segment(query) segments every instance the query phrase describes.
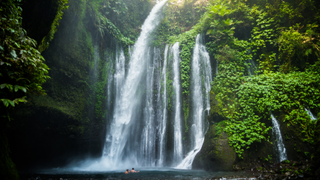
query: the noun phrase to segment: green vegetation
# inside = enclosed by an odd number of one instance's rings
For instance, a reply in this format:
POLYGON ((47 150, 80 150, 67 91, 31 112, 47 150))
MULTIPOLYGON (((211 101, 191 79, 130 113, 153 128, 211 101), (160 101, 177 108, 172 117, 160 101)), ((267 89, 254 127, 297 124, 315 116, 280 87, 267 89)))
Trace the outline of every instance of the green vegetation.
POLYGON ((49 77, 47 74, 49 69, 45 63, 44 65, 44 59, 40 53, 36 48, 36 41, 27 36, 26 32, 22 27, 22 23, 21 10, 22 10, 18 4, 19 1, 15 1, 1 2, 1 16, 0 23, 2 31, 0 49, 1 56, 0 67, 1 65, 0 95, 1 101, 5 107, 9 106, 13 107, 20 102, 26 102, 26 93, 37 92, 35 93, 45 94, 41 86, 49 77))
POLYGON ((143 22, 145 18, 141 18, 141 15, 146 17, 147 13, 149 13, 150 7, 150 2, 147 0, 142 0, 138 2, 134 1, 130 1, 104 0, 89 0, 87 3, 88 7, 87 11, 92 20, 93 21, 88 22, 95 28, 95 32, 99 34, 101 43, 108 41, 105 37, 109 34, 116 38, 123 46, 130 45, 134 44, 135 39, 137 38, 140 32, 140 26, 143 22))
POLYGON ((301 2, 309 7, 317 16, 311 16, 304 14, 304 10, 298 8, 296 2, 289 3, 280 1, 271 5, 260 0, 261 6, 247 2, 215 1, 208 10, 209 16, 212 20, 207 32, 212 39, 207 43, 209 51, 214 55, 219 64, 219 73, 214 81, 211 94, 215 96, 212 106, 214 110, 227 119, 228 126, 224 129, 229 135, 229 144, 233 146, 240 157, 244 150, 249 148, 252 143, 264 140, 269 141, 268 132, 272 127, 266 127, 265 120, 270 118, 270 112, 280 112, 286 114, 284 121, 288 126, 296 124, 295 130, 301 133, 301 139, 312 144, 314 140, 315 121, 311 121, 303 107, 309 107, 313 109, 318 109, 320 101, 317 96, 319 87, 319 60, 317 47, 319 43, 318 33, 312 28, 318 26, 314 24, 319 16, 315 9, 314 2, 309 1, 301 2), (251 77, 243 76, 246 72, 246 62, 249 58, 259 63, 259 75, 251 77), (286 23, 289 10, 296 11, 300 14, 297 19, 291 18, 290 24, 286 23), (236 31, 244 29, 251 29, 251 33, 247 35, 241 35, 236 31), (308 19, 305 25, 301 24, 301 15, 308 19), (297 23, 301 29, 297 29, 297 23), (308 43, 311 38, 312 42, 308 43))
POLYGON ((19 176, 14 164, 11 159, 9 145, 6 135, 6 130, 9 125, 9 121, 11 121, 10 114, 16 105, 22 102, 27 102, 26 95, 31 93, 42 94, 46 94, 42 88, 42 84, 49 78, 48 73, 49 68, 44 63, 44 58, 36 48, 36 41, 28 36, 26 30, 22 28, 22 19, 21 15, 22 9, 20 6, 20 0, 10 0, 8 1, 1 1, 0 12, 0 25, 1 29, 0 42, 0 53, 1 57, 0 62, 1 71, 0 76, 0 100, 2 103, 0 104, 1 130, 0 138, 1 142, 0 147, 1 152, 0 161, 0 165, 1 177, 4 179, 19 179, 19 176))
POLYGON ((55 17, 52 24, 51 23, 51 28, 48 34, 42 39, 41 43, 38 48, 39 51, 42 52, 49 47, 49 42, 52 41, 57 30, 57 26, 59 26, 59 21, 61 20, 64 13, 63 14, 63 10, 68 9, 69 6, 67 5, 68 1, 69 0, 57 0, 58 5, 58 9, 55 17))
MULTIPOLYGON (((271 4, 262 0, 255 1, 251 0, 246 1, 219 0, 210 1, 206 8, 207 12, 202 15, 198 23, 192 27, 189 31, 176 35, 173 30, 167 33, 158 33, 159 39, 165 40, 170 43, 180 42, 181 54, 181 77, 185 99, 189 93, 190 73, 190 60, 195 38, 198 33, 206 32, 208 38, 206 46, 211 55, 219 63, 218 72, 213 82, 211 94, 211 114, 217 113, 225 118, 227 126, 223 129, 229 134, 229 142, 241 159, 245 149, 249 149, 254 142, 269 141, 269 134, 271 127, 267 126, 271 111, 286 115, 281 120, 291 127, 301 140, 313 144, 315 139, 314 133, 317 121, 311 121, 304 108, 309 108, 319 112, 320 107, 319 90, 319 51, 320 39, 318 27, 320 15, 316 8, 320 5, 314 1, 276 1, 271 4), (250 76, 248 70, 252 65, 249 60, 253 61, 258 65, 254 76, 250 76)), ((168 25, 165 18, 159 31, 162 32, 168 25)), ((184 113, 188 115, 188 105, 184 102, 184 113)))
POLYGON ((113 36, 124 45, 134 44, 133 43, 130 39, 124 36, 120 31, 107 17, 111 10, 119 15, 125 13, 125 11, 129 8, 127 8, 125 3, 121 2, 122 3, 116 3, 118 2, 112 0, 110 1, 101 1, 103 0, 95 1, 92 0, 88 2, 88 11, 93 19, 93 23, 96 28, 96 29, 99 34, 102 41, 104 40, 104 37, 107 32, 113 36), (107 9, 107 11, 104 10, 107 9))

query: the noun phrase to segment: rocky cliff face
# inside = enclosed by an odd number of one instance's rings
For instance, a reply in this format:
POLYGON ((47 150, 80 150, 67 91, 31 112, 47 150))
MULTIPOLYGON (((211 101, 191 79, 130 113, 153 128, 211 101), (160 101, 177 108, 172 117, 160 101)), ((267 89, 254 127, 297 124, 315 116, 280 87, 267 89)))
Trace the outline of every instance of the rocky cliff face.
POLYGON ((201 151, 197 155, 193 164, 193 168, 197 169, 216 170, 233 170, 233 166, 236 161, 237 157, 237 156, 234 150, 229 146, 228 137, 226 133, 222 131, 221 126, 217 125, 218 124, 214 124, 210 126, 208 131, 205 137, 205 140, 201 151))
POLYGON ((50 69, 49 74, 51 78, 43 86, 47 93, 47 96, 30 96, 28 99, 29 103, 21 106, 15 115, 12 125, 10 140, 13 156, 18 168, 33 167, 37 165, 46 166, 51 162, 53 166, 59 166, 65 163, 70 158, 85 154, 95 156, 101 155, 103 133, 105 128, 101 120, 94 117, 86 118, 88 105, 87 94, 90 90, 86 83, 90 69, 89 63, 93 61, 92 39, 91 35, 85 27, 85 4, 76 1, 69 1, 71 7, 66 11, 60 25, 59 29, 49 47, 43 54, 50 69), (83 16, 76 15, 72 12, 77 11, 83 16))
MULTIPOLYGON (((105 136, 106 122, 109 119, 110 113, 102 110, 106 109, 105 95, 106 95, 107 84, 103 82, 107 79, 108 71, 112 71, 112 64, 116 41, 112 35, 106 32, 102 40, 94 23, 94 14, 90 13, 94 7, 91 1, 69 0, 69 8, 65 11, 55 36, 48 49, 42 53, 50 69, 49 74, 51 78, 43 86, 47 94, 46 96, 32 95, 28 97, 28 103, 21 105, 14 115, 9 135, 9 140, 13 159, 17 166, 20 170, 38 167, 57 167, 65 165, 81 157, 99 157, 102 153, 105 136)), ((32 18, 40 15, 45 11, 33 11, 33 7, 42 7, 43 3, 32 2, 29 6, 25 5, 25 9, 24 16, 28 17, 24 24, 30 31, 30 35, 37 35, 37 31, 42 31, 33 27, 35 23, 40 23, 43 21, 33 22, 40 18, 32 18)), ((138 15, 133 18, 137 22, 142 23, 149 12, 148 8, 151 3, 145 3, 138 15)), ((52 9, 48 12, 52 17, 52 9)), ((130 10, 132 3, 127 5, 130 10)), ((41 40, 40 35, 35 38, 41 40)), ((134 24, 137 28, 140 24, 134 24)), ((126 29, 129 31, 133 29, 126 29)))

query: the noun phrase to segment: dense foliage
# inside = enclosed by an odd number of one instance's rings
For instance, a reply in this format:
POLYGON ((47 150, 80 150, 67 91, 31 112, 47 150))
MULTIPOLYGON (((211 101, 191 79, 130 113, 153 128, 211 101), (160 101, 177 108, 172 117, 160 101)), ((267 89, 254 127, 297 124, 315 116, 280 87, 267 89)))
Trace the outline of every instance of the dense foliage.
POLYGON ((17 1, 13 1, 1 2, 1 20, 0 24, 2 32, 1 35, 1 42, 0 47, 1 59, 0 63, 1 69, 1 78, 0 82, 1 94, 0 94, 2 103, 6 107, 11 106, 13 107, 20 102, 26 102, 26 93, 35 92, 45 94, 41 86, 49 77, 48 74, 48 68, 44 63, 44 59, 40 53, 36 48, 36 41, 27 36, 27 32, 21 27, 21 20, 22 22, 21 13, 22 9, 18 6, 17 1))
POLYGON ((320 103, 318 96, 319 80, 318 68, 319 64, 319 32, 317 28, 319 19, 315 1, 276 1, 271 4, 265 1, 221 1, 213 1, 208 8, 209 27, 207 33, 211 39, 207 44, 208 49, 215 57, 219 64, 219 72, 213 84, 212 93, 214 97, 212 112, 217 112, 226 118, 228 126, 224 129, 229 135, 229 142, 235 149, 239 156, 255 142, 263 140, 270 141, 268 132, 271 128, 266 125, 265 120, 270 119, 271 112, 278 112, 286 114, 284 121, 288 126, 295 125, 295 130, 301 135, 301 139, 312 144, 314 140, 314 130, 316 122, 311 120, 304 108, 309 108, 318 111, 320 103), (254 77, 245 75, 254 75, 249 70, 254 67, 252 63, 258 64, 254 77), (246 34, 244 31, 251 32, 246 34))
POLYGON ((189 71, 191 54, 194 43, 194 39, 198 33, 204 32, 208 36, 206 46, 211 55, 217 62, 219 72, 213 82, 211 94, 211 114, 217 113, 224 117, 227 125, 224 130, 229 134, 229 142, 241 158, 244 150, 250 148, 255 142, 269 141, 270 131, 270 116, 272 112, 284 114, 285 118, 280 120, 291 126, 302 140, 311 144, 315 141, 314 131, 317 121, 312 121, 307 113, 306 108, 318 113, 320 102, 317 96, 319 85, 319 30, 318 26, 320 15, 318 11, 319 3, 311 0, 297 1, 276 1, 272 3, 262 0, 218 0, 210 1, 206 8, 207 10, 196 25, 189 31, 176 36, 167 37, 169 43, 181 42, 181 75, 184 86, 184 93, 188 93, 189 71))
POLYGON ((99 36, 101 40, 101 43, 103 43, 107 34, 110 34, 118 40, 124 46, 129 45, 133 45, 134 43, 133 41, 137 38, 140 32, 140 26, 144 19, 140 16, 146 14, 150 7, 150 2, 146 0, 146 1, 143 0, 138 2, 119 0, 121 1, 113 0, 90 0, 87 2, 88 8, 87 10, 92 19, 93 27, 95 27, 96 32, 99 36))
POLYGON ((9 112, 18 104, 21 102, 27 102, 26 95, 31 93, 46 94, 42 88, 42 84, 49 78, 48 73, 49 68, 44 63, 44 58, 37 49, 37 44, 35 40, 27 36, 26 30, 22 28, 22 19, 21 15, 22 9, 19 4, 22 0, 10 0, 6 1, 1 1, 0 12, 0 25, 1 29, 0 40, 0 70, 1 68, 0 77, 0 99, 2 103, 0 104, 1 128, 1 132, 0 136, 1 142, 0 146, 1 154, 0 158, 1 162, 0 164, 1 176, 4 179, 19 179, 15 166, 10 157, 10 153, 9 144, 6 135, 6 131, 10 121, 11 121, 9 112))

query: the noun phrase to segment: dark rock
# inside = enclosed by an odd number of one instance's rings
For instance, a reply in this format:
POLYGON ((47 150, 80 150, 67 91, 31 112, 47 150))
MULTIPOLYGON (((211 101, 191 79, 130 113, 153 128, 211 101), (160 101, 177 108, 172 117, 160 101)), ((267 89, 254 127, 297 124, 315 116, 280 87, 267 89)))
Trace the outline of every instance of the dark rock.
POLYGON ((192 166, 193 169, 218 170, 226 170, 224 171, 233 170, 240 170, 246 167, 247 166, 233 166, 236 160, 237 156, 235 152, 231 146, 230 148, 228 137, 226 133, 222 132, 217 136, 215 128, 217 125, 215 124, 211 125, 207 133, 206 134, 205 140, 203 146, 201 150, 196 156, 194 162, 192 166))

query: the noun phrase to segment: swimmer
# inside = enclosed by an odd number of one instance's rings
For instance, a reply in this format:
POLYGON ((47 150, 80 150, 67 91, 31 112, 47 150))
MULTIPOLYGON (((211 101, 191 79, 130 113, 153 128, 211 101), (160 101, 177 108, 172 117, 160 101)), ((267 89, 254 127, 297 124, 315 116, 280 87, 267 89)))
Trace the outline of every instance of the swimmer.
POLYGON ((125 172, 125 174, 129 174, 130 173, 128 168, 125 172))
POLYGON ((135 171, 133 167, 132 170, 129 172, 135 173, 140 171, 135 171))

